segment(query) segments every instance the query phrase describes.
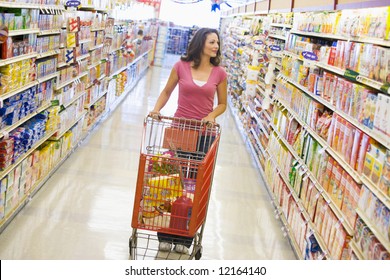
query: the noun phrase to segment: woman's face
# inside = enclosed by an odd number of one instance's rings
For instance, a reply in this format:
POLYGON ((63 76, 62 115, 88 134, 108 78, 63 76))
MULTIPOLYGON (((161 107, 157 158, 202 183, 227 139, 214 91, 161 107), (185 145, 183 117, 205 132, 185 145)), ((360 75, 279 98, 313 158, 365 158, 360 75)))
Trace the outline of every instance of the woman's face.
POLYGON ((216 57, 219 47, 219 42, 218 37, 216 33, 211 33, 207 35, 205 43, 203 50, 203 54, 208 56, 211 57, 216 57))

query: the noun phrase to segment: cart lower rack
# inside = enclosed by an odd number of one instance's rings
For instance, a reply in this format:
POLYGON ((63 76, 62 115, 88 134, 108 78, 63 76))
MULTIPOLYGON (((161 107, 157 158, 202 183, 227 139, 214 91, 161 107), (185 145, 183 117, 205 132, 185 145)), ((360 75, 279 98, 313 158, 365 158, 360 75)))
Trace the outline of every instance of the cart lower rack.
POLYGON ((158 120, 148 116, 145 120, 141 148, 132 221, 133 232, 129 241, 130 255, 132 259, 140 258, 147 259, 177 259, 178 254, 171 252, 162 252, 158 251, 159 238, 164 235, 164 240, 176 244, 181 244, 182 240, 193 240, 191 246, 193 252, 185 256, 180 255, 179 259, 200 259, 202 252, 202 244, 203 228, 205 224, 220 135, 220 125, 207 125, 199 121, 161 116, 158 120))

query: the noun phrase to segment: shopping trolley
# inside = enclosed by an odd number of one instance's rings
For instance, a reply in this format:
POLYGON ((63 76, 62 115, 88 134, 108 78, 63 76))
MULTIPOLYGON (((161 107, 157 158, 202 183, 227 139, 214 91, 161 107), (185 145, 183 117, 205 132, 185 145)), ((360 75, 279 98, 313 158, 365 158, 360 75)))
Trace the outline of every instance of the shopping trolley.
POLYGON ((144 123, 134 203, 132 221, 132 234, 129 240, 130 259, 200 259, 202 255, 202 240, 219 142, 221 129, 218 124, 205 124, 201 121, 161 116, 157 119, 147 116, 144 123), (181 242, 175 239, 189 239, 191 243, 189 254, 180 254, 173 251, 167 252, 159 251, 158 232, 172 237, 172 243, 181 242))

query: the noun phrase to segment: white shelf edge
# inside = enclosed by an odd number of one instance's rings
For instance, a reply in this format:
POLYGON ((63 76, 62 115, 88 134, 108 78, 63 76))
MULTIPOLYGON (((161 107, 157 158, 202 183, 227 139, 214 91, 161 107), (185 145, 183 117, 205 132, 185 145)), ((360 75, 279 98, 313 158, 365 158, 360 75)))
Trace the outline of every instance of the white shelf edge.
POLYGON ((356 212, 359 216, 370 229, 375 236, 381 243, 388 252, 390 252, 390 243, 376 227, 372 222, 361 209, 357 208, 356 211, 356 212))

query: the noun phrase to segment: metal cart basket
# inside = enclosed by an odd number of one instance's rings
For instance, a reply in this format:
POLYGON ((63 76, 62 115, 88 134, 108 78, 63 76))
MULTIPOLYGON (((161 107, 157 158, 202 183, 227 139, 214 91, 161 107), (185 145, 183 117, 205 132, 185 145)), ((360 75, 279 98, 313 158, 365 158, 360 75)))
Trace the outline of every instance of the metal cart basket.
POLYGON ((157 120, 149 116, 145 118, 142 138, 137 182, 133 209, 132 224, 133 231, 129 241, 130 259, 200 259, 202 254, 202 243, 203 230, 205 222, 221 130, 218 124, 205 124, 200 121, 162 116, 157 120), (157 232, 178 238, 184 237, 194 237, 191 245, 189 254, 180 254, 173 252, 159 252, 157 232))

